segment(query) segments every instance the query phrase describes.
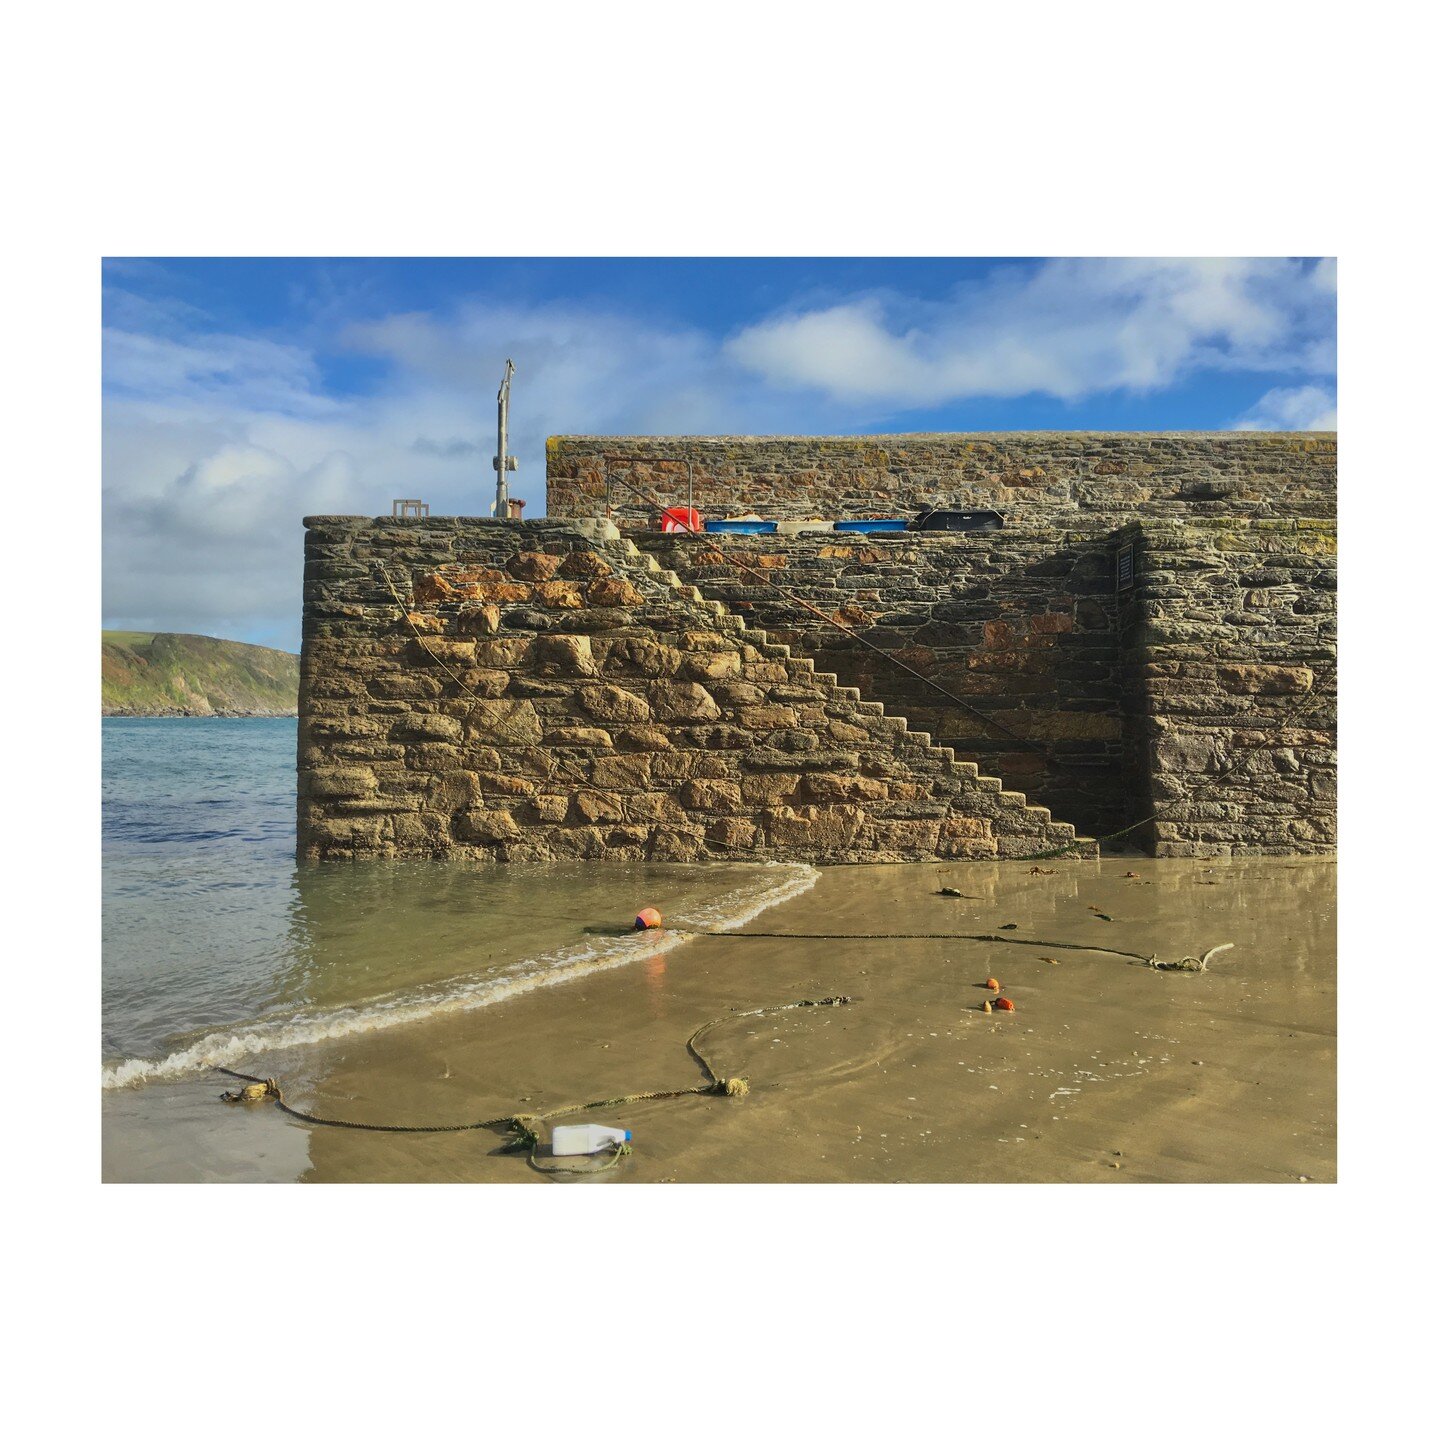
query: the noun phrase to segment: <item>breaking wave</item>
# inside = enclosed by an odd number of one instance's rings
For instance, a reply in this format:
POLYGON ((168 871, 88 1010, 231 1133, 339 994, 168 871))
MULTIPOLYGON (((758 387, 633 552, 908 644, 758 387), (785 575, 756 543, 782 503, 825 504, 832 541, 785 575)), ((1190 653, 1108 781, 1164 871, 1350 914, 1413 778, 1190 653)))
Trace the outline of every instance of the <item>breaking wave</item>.
MULTIPOLYGON (((159 1059, 128 1058, 102 1068, 102 1089, 115 1089, 221 1066, 232 1066, 259 1054, 310 1045, 494 1004, 529 992, 667 953, 693 937, 683 929, 662 929, 584 942, 523 961, 497 973, 468 977, 377 998, 358 1005, 270 1019, 207 1034, 159 1059)), ((736 930, 768 909, 809 891, 819 878, 819 871, 809 865, 769 864, 761 868, 768 880, 735 889, 717 900, 672 917, 673 923, 693 930, 736 930)))

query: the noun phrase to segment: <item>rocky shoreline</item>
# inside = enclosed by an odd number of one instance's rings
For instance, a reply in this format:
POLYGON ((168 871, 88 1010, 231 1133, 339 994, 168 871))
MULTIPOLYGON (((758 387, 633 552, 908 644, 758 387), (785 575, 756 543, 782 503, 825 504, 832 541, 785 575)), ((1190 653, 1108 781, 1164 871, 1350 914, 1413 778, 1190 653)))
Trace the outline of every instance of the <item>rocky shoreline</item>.
POLYGON ((101 718, 298 718, 298 709, 199 709, 195 708, 153 709, 132 709, 116 707, 102 707, 101 718))

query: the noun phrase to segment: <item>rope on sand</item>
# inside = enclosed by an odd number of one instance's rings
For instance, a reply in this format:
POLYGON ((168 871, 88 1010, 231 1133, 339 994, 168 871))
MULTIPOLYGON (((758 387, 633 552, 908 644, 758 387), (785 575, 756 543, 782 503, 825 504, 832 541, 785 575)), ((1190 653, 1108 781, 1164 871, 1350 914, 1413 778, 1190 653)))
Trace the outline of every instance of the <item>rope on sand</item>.
POLYGON ((445 1125, 400 1125, 338 1119, 299 1110, 286 1101, 281 1085, 273 1078, 260 1077, 217 1066, 217 1072, 247 1083, 239 1090, 222 1093, 222 1100, 234 1104, 271 1099, 277 1109, 297 1120, 317 1126, 389 1134, 440 1134, 491 1129, 506 1132, 510 1138, 501 1153, 526 1153, 531 1168, 542 1174, 599 1174, 614 1168, 630 1150, 629 1145, 615 1145, 602 1166, 540 1166, 534 1159, 540 1140, 540 1126, 559 1117, 651 1101, 706 1094, 742 1098, 749 1094, 749 1082, 741 1076, 723 1077, 698 1047, 701 1038, 720 1025, 735 1020, 775 1014, 789 1010, 855 1004, 853 997, 839 995, 798 1001, 716 1017, 700 1025, 686 1041, 686 1050, 700 1067, 705 1082, 690 1087, 639 1092, 558 1107, 539 1113, 519 1113, 482 1120, 445 1125))

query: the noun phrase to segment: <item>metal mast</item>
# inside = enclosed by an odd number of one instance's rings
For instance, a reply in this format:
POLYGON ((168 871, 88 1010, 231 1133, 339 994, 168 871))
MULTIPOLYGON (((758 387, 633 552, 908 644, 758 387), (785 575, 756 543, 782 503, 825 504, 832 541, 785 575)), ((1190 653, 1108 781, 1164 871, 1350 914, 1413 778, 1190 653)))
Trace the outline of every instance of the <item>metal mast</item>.
POLYGON ((511 378, 515 372, 513 362, 507 358, 505 372, 497 396, 498 421, 497 426, 497 452, 492 462, 496 471, 496 497, 494 509, 495 518, 508 519, 508 495, 507 472, 517 470, 516 458, 507 454, 508 438, 508 412, 511 378))

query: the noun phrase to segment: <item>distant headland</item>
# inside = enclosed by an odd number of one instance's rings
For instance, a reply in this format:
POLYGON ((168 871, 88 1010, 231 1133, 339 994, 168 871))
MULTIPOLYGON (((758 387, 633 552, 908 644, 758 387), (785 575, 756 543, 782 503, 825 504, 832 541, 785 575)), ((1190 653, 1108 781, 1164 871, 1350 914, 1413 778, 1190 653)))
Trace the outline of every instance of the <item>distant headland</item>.
POLYGON ((125 631, 102 631, 102 716, 136 716, 271 717, 297 714, 300 657, 280 650, 200 635, 125 631))

